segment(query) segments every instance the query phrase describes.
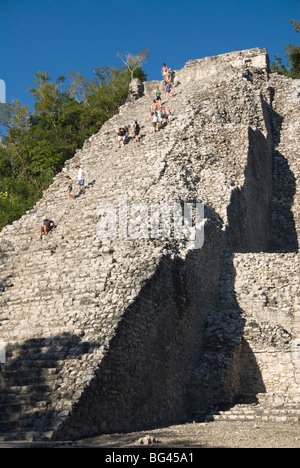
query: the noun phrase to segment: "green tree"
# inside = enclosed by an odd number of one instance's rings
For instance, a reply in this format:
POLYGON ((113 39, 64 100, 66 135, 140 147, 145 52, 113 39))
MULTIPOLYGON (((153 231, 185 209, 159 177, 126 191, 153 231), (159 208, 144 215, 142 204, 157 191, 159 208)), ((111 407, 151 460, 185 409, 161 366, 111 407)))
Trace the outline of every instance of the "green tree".
POLYGON ((12 103, 6 103, 0 104, 0 135, 5 138, 7 132, 12 137, 13 131, 16 135, 16 133, 26 131, 29 129, 29 121, 30 115, 28 106, 22 106, 21 102, 17 99, 12 101, 12 103))
MULTIPOLYGON (((300 78, 300 46, 296 46, 291 43, 285 47, 285 56, 287 59, 287 65, 284 65, 282 59, 275 53, 275 61, 271 65, 272 72, 276 72, 283 75, 293 78, 300 78)), ((300 25, 299 21, 294 20, 290 20, 290 22, 295 31, 298 33, 300 32, 300 25)))
POLYGON ((72 71, 68 73, 72 80, 71 83, 67 89, 67 93, 71 98, 76 100, 80 102, 85 99, 84 98, 84 92, 83 94, 85 80, 84 76, 79 72, 76 72, 72 71))
POLYGON ((76 150, 81 147, 86 139, 99 130, 102 125, 117 112, 119 108, 127 99, 130 81, 134 77, 138 77, 142 81, 146 81, 146 74, 136 63, 131 70, 127 66, 110 68, 105 66, 99 67, 94 70, 95 77, 91 80, 87 80, 78 72, 69 72, 70 84, 61 89, 66 77, 62 76, 53 82, 47 72, 37 72, 34 76, 34 86, 28 90, 35 98, 34 112, 30 114, 27 106, 22 106, 18 100, 0 106, 0 125, 3 129, 0 147, 0 230, 7 224, 19 218, 41 198, 43 192, 50 184, 54 175, 61 170, 66 160, 74 156, 76 150))
POLYGON ((60 95, 60 87, 65 80, 65 76, 60 76, 56 81, 56 83, 51 82, 51 78, 47 72, 40 72, 40 71, 34 74, 34 82, 37 86, 27 89, 34 97, 36 99, 35 108, 36 113, 47 111, 52 112, 56 109, 57 101, 60 95))
POLYGON ((141 51, 136 55, 134 55, 130 53, 128 53, 124 55, 118 53, 117 55, 125 65, 129 72, 130 72, 131 80, 134 78, 134 74, 135 70, 140 69, 142 68, 145 62, 149 57, 149 51, 148 49, 144 49, 141 51))

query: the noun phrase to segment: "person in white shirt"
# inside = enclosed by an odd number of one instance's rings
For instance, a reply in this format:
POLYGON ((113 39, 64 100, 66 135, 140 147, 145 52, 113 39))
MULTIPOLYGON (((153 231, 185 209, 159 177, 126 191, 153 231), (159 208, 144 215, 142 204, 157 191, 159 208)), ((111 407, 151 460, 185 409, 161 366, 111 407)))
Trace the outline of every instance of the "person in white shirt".
POLYGON ((82 168, 78 165, 77 164, 76 168, 78 171, 78 195, 84 193, 84 173, 82 168))
POLYGON ((241 68, 245 65, 245 60, 242 54, 242 52, 239 52, 237 59, 237 65, 240 69, 241 68))

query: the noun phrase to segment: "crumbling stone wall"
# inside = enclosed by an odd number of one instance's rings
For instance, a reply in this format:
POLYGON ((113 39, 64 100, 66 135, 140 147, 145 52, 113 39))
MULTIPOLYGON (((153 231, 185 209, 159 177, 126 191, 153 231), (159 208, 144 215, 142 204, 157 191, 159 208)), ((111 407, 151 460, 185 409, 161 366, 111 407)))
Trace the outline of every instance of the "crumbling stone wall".
MULTIPOLYGON (((297 148, 300 132, 298 113, 300 98, 300 80, 286 79, 276 74, 270 76, 270 85, 272 104, 270 112, 273 140, 273 149, 272 194, 270 210, 271 225, 270 232, 270 243, 268 253, 242 256, 237 255, 234 262, 237 271, 236 284, 236 292, 239 304, 247 318, 244 335, 248 348, 254 356, 257 367, 260 371, 266 393, 271 394, 286 393, 298 406, 299 398, 300 368, 299 315, 300 311, 299 292, 299 255, 298 251, 299 221, 299 160, 297 148)), ((246 378, 247 372, 243 370, 243 392, 252 387, 246 378)), ((243 363, 248 360, 244 356, 243 363)))

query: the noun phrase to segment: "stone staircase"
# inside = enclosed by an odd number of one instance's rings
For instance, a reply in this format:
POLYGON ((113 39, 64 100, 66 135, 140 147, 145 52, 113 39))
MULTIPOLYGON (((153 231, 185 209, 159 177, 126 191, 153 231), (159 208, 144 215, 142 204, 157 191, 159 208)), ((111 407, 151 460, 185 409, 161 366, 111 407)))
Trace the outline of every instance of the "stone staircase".
POLYGON ((285 393, 281 394, 279 393, 273 394, 259 393, 254 395, 244 396, 245 401, 249 401, 247 402, 235 404, 232 408, 222 411, 218 411, 217 414, 210 414, 206 415, 206 421, 226 421, 230 422, 235 421, 251 421, 259 423, 262 422, 270 422, 296 424, 300 423, 300 418, 299 397, 291 397, 285 393), (254 403, 249 403, 250 400, 254 403))
MULTIPOLYGON (((47 437, 49 429, 53 430, 53 412, 49 406, 49 394, 55 394, 60 386, 58 375, 60 371, 59 359, 64 360, 67 354, 69 340, 67 336, 60 344, 60 351, 57 346, 46 345, 45 340, 32 340, 20 349, 7 350, 7 364, 1 366, 0 424, 2 436, 0 440, 33 440, 42 436, 47 437)), ((71 399, 64 395, 64 401, 61 405, 62 412, 67 410, 69 401, 71 405, 71 399)))
MULTIPOLYGON (((121 316, 139 293, 141 282, 154 274, 167 242, 158 240, 154 246, 154 256, 151 248, 145 253, 145 245, 149 244, 148 239, 129 243, 127 239, 123 240, 100 239, 97 235, 98 206, 112 204, 117 207, 121 196, 126 195, 127 204, 141 200, 145 203, 155 201, 161 202, 160 190, 155 195, 155 188, 165 168, 165 160, 189 125, 195 110, 186 103, 184 111, 177 115, 182 106, 179 100, 170 100, 170 107, 175 115, 173 123, 153 135, 148 111, 157 86, 162 86, 160 82, 147 83, 145 95, 136 102, 125 104, 117 115, 104 125, 99 133, 90 138, 72 160, 67 162, 64 171, 57 175, 41 201, 20 220, 5 228, 1 234, 1 256, 4 266, 1 281, 1 338, 6 344, 6 363, 1 365, 0 386, 1 390, 0 431, 5 439, 30 439, 53 436, 56 430, 67 417, 89 382, 107 351, 121 316), (78 161, 86 174, 86 193, 73 201, 67 200, 65 192, 65 174, 74 175, 78 161), (130 142, 118 149, 116 131, 120 125, 131 123, 135 117, 143 124, 139 143, 130 142), (56 229, 40 241, 38 233, 39 225, 45 215, 55 220, 56 229)), ((172 200, 173 190, 166 187, 163 201, 172 200)), ((187 195, 190 191, 181 183, 187 195)))
MULTIPOLYGON (((190 63, 175 75, 175 95, 166 102, 173 115, 173 122, 154 133, 150 124, 149 107, 159 82, 145 83, 143 96, 128 103, 94 135, 55 178, 41 200, 27 214, 0 233, 0 340, 6 343, 6 364, 0 364, 0 433, 4 439, 74 438, 88 436, 102 432, 117 432, 181 419, 186 410, 183 402, 187 387, 192 395, 193 406, 188 412, 210 414, 210 408, 229 399, 232 405, 236 395, 250 393, 245 374, 241 385, 241 363, 247 367, 254 356, 261 365, 260 385, 254 392, 263 407, 261 384, 265 384, 266 397, 275 393, 270 369, 278 357, 284 365, 292 355, 294 369, 298 360, 298 302, 293 299, 284 312, 281 307, 282 301, 290 292, 295 299, 295 285, 290 280, 282 295, 274 289, 257 309, 257 288, 246 289, 252 278, 260 277, 262 286, 274 280, 274 268, 268 269, 267 244, 269 199, 272 188, 270 181, 273 149, 270 139, 270 87, 281 90, 275 100, 280 145, 275 155, 282 164, 282 154, 289 161, 290 171, 298 181, 299 173, 294 150, 298 131, 283 127, 279 117, 290 95, 286 80, 271 82, 266 72, 256 68, 240 71, 231 66, 236 54, 190 63), (135 239, 99 236, 97 229, 100 217, 99 207, 112 207, 119 213, 121 200, 130 206, 141 201, 147 208, 156 203, 177 203, 201 201, 205 204, 205 242, 202 250, 190 250, 186 239, 139 237, 135 239), (86 173, 86 192, 73 201, 67 199, 65 177, 68 173, 76 181, 75 165, 79 163, 86 173), (115 133, 120 125, 131 123, 136 117, 142 124, 140 143, 134 143, 133 138, 119 149, 115 133), (287 326, 289 339, 287 345, 282 338, 271 350, 255 336, 253 322, 264 331, 267 340, 273 337, 275 325, 287 326), (57 223, 57 228, 40 242, 39 225, 45 215, 57 223), (261 221, 259 229, 253 228, 256 213, 261 221), (266 320, 272 325, 272 333, 265 328, 266 320), (266 277, 261 276, 262 264, 267 270, 266 277)), ((277 175, 273 197, 274 214, 272 232, 274 258, 278 259, 281 231, 277 221, 282 215, 280 192, 282 185, 277 175)), ((286 267, 285 279, 298 260, 294 232, 290 239, 291 250, 277 261, 286 267)), ((298 406, 295 374, 284 374, 285 388, 278 393, 292 393, 296 410, 298 406)), ((290 205, 296 221, 299 199, 290 205)), ((119 235, 122 223, 117 215, 116 226, 119 235)), ((291 203, 291 193, 286 192, 285 201, 291 203)), ((248 52, 256 57, 257 50, 248 52)))

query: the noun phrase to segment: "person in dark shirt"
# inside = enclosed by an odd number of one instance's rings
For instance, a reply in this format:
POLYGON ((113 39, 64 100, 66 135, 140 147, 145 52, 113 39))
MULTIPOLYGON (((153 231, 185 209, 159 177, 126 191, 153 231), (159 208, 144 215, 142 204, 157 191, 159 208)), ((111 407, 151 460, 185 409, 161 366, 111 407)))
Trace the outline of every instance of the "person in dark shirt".
POLYGON ((43 220, 43 224, 40 228, 40 238, 41 240, 43 235, 47 235, 55 226, 54 222, 51 220, 47 219, 47 217, 46 216, 43 220))
POLYGON ((124 145, 125 139, 125 129, 122 127, 121 126, 118 130, 117 134, 118 142, 119 148, 121 144, 124 145))
POLYGON ((134 122, 133 129, 135 137, 135 141, 137 142, 139 141, 140 125, 140 124, 135 118, 134 122))

